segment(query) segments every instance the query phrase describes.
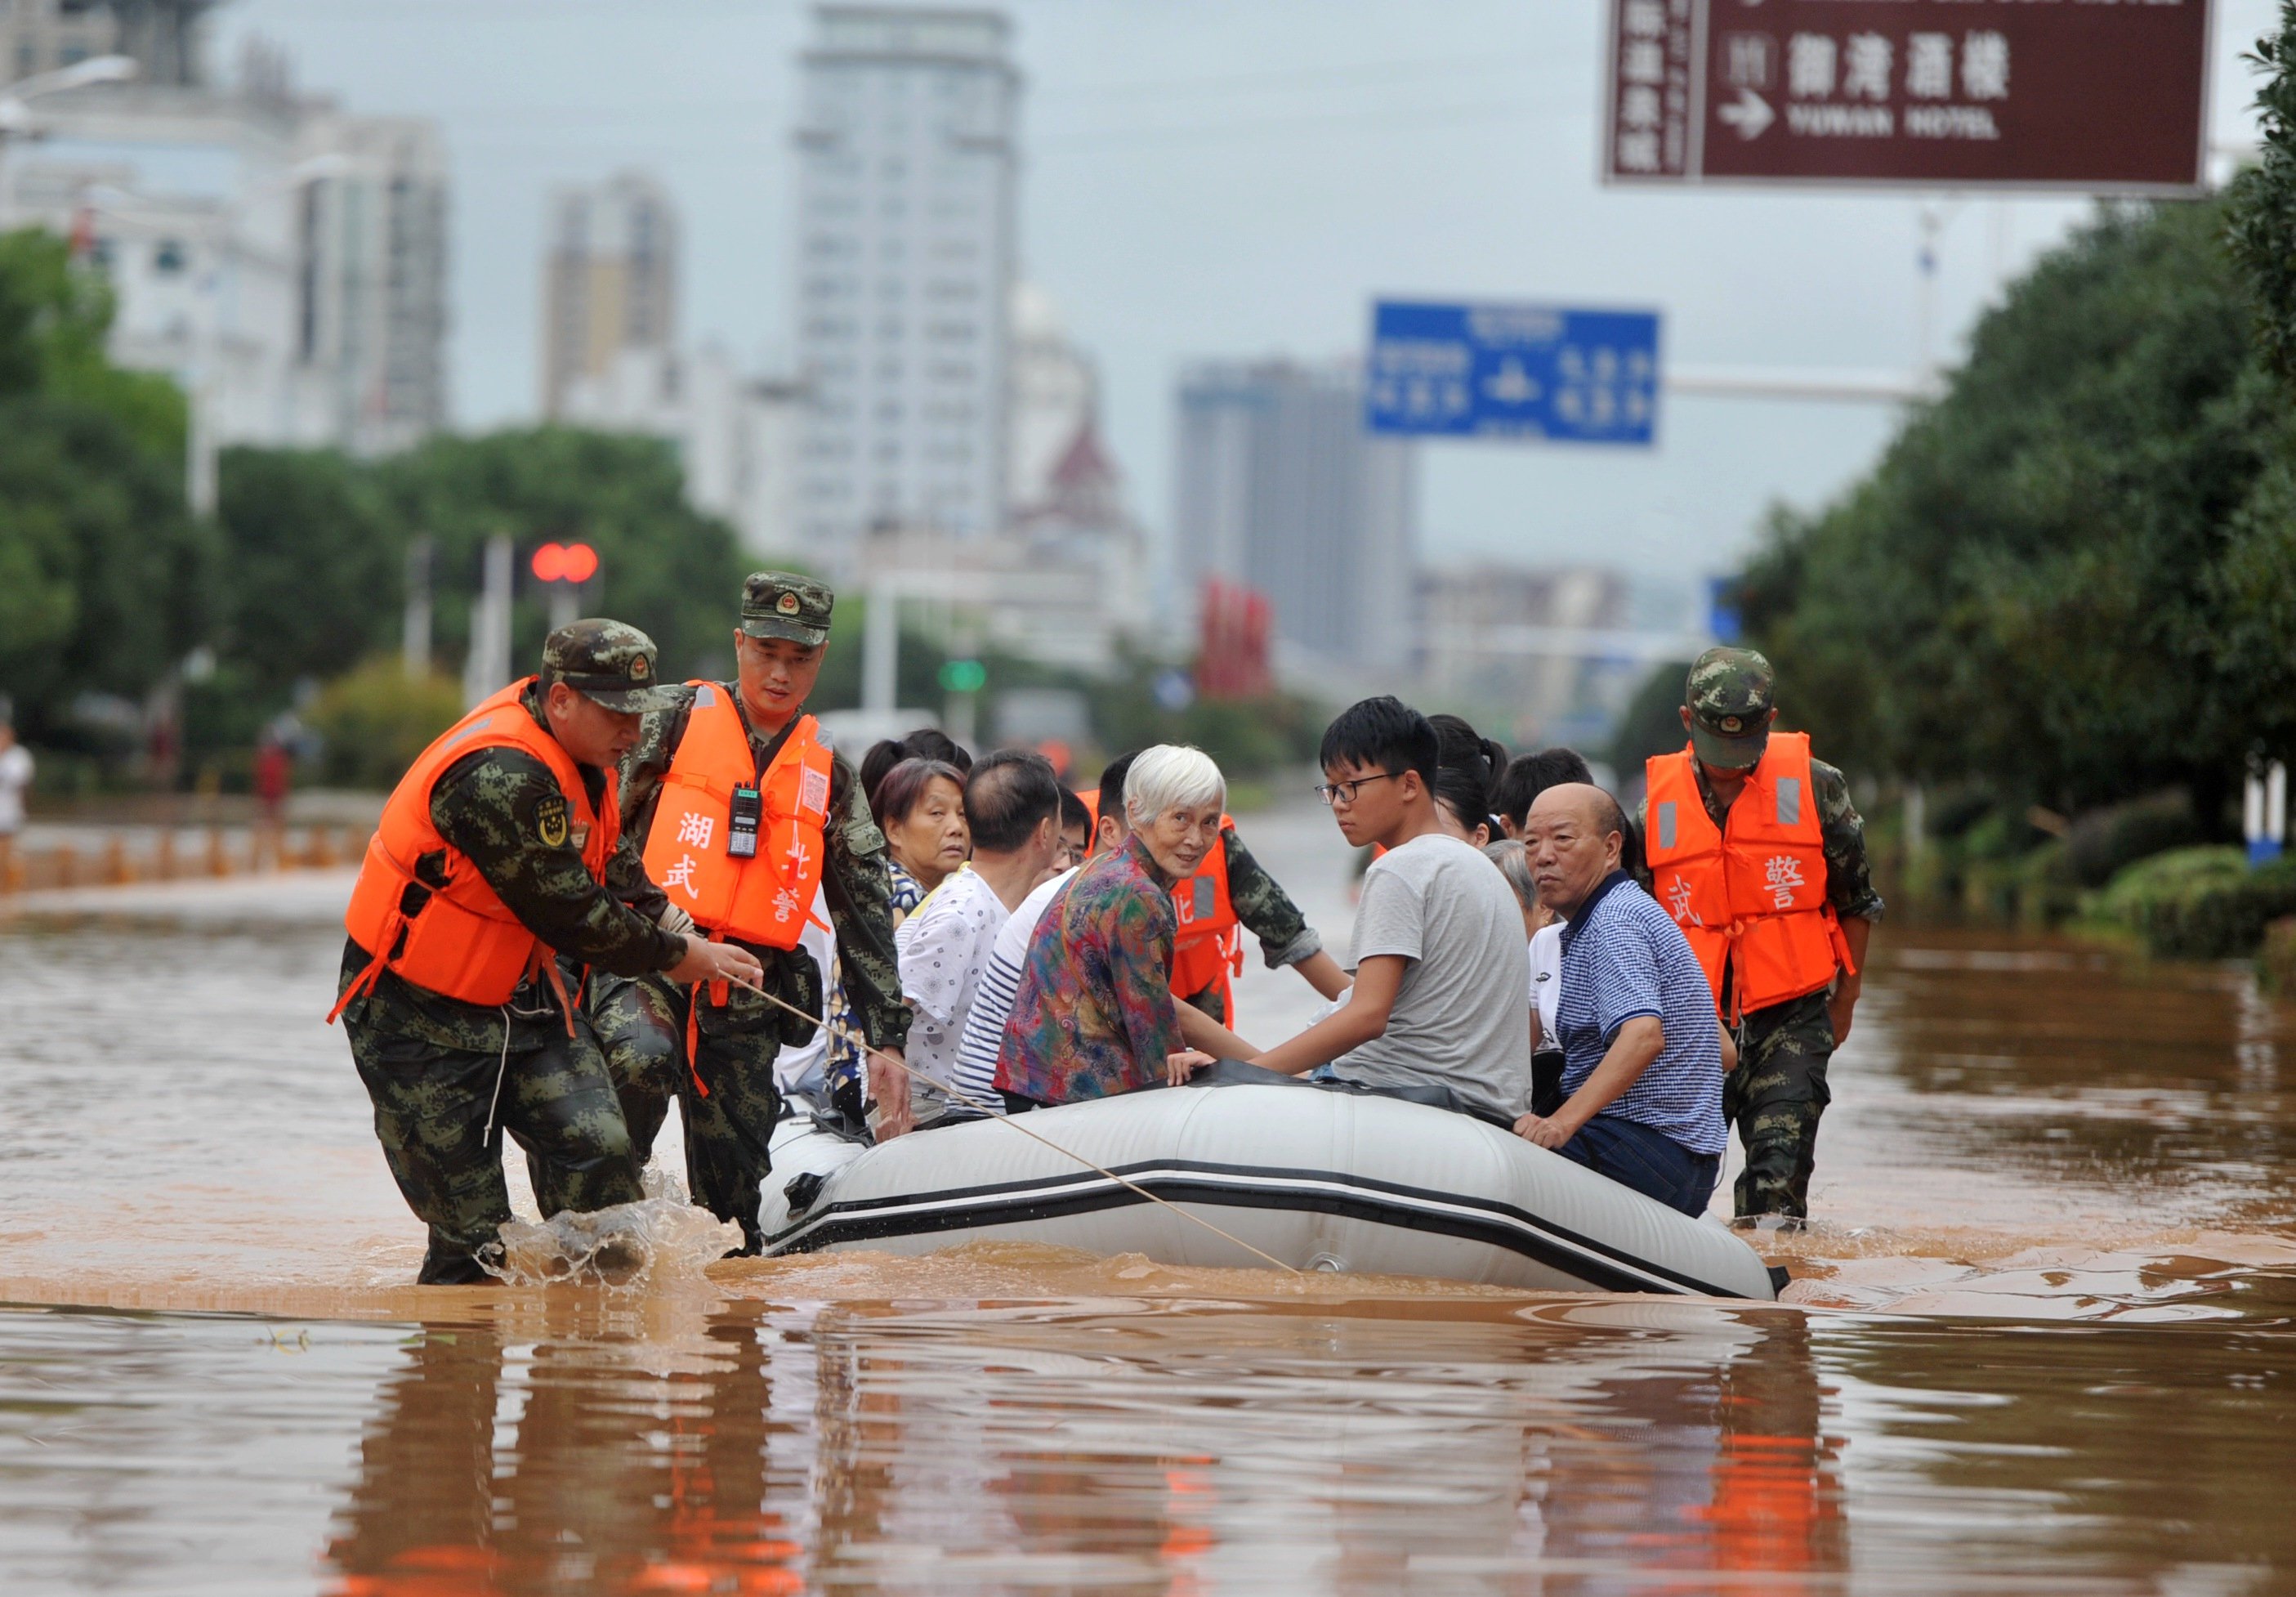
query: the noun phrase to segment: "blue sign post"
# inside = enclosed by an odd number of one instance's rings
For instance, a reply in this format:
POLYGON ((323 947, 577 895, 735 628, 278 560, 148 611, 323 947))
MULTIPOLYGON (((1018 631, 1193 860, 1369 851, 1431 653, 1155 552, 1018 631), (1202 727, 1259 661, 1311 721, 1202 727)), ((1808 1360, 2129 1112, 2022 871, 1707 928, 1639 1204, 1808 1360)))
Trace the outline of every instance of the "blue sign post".
POLYGON ((1654 442, 1659 375, 1659 317, 1654 313, 1501 304, 1455 305, 1382 300, 1376 304, 1365 387, 1365 424, 1374 433, 1525 439, 1649 447, 1654 442))

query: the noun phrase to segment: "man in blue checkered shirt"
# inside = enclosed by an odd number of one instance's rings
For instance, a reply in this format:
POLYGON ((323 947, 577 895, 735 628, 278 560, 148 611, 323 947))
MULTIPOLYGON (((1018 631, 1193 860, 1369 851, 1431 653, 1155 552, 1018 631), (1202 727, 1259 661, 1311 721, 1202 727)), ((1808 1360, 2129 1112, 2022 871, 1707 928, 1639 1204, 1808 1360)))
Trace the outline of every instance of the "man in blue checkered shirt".
POLYGON ((1621 867, 1626 820, 1612 797, 1592 786, 1567 783, 1541 793, 1527 818, 1524 840, 1541 901, 1562 918, 1559 1033, 1565 1057, 1562 1104, 1552 1116, 1523 1115, 1514 1127, 1519 1134, 1689 1214, 1702 1214, 1718 1177, 1726 1136, 1720 1109, 1723 1074, 1720 1031, 1707 979, 1678 925, 1621 867))

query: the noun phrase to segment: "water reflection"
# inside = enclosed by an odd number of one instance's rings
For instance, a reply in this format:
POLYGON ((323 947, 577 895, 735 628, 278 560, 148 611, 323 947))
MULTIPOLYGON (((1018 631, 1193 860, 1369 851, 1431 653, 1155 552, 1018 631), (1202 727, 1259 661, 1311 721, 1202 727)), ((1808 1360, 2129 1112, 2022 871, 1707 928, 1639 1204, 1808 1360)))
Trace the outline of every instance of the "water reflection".
POLYGON ((666 1591, 775 1593, 800 1591, 799 1548, 777 1511, 805 1496, 805 1472, 771 1478, 769 1332, 758 1313, 722 1313, 685 1330, 634 1324, 626 1316, 550 1313, 533 1329, 499 1323, 426 1326, 410 1341, 402 1368, 383 1382, 375 1416, 360 1442, 358 1476, 329 1542, 327 1560, 339 1575, 324 1590, 348 1597, 440 1597, 457 1592, 666 1591))
POLYGON ((426 1597, 456 1592, 909 1590, 1388 1591, 1441 1570, 1483 1590, 1475 1561, 1553 1563, 1586 1593, 1645 1588, 1652 1569, 1810 1572, 1846 1568, 1836 1457, 1808 1321, 1794 1312, 1591 1302, 1464 1307, 1440 1320, 1409 1304, 1272 1313, 1263 1306, 1105 1302, 938 1310, 849 1304, 805 1315, 760 1304, 724 1304, 690 1329, 615 1327, 547 1305, 539 1325, 427 1326, 384 1383, 327 1551, 338 1597, 426 1597))

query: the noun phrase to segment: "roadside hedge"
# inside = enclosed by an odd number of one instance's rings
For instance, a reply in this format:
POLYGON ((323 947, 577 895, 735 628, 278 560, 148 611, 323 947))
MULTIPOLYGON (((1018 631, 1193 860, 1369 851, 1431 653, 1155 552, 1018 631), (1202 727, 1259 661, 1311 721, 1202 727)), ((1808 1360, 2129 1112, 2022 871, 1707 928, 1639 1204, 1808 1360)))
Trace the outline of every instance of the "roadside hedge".
POLYGON ((2296 858, 2285 858, 2251 870, 2240 849, 2224 845, 2171 850, 2120 870, 2093 902, 2094 913, 2138 934, 2149 951, 2163 958, 2219 959, 2251 956, 2258 951, 2271 921, 2296 914, 2296 858))

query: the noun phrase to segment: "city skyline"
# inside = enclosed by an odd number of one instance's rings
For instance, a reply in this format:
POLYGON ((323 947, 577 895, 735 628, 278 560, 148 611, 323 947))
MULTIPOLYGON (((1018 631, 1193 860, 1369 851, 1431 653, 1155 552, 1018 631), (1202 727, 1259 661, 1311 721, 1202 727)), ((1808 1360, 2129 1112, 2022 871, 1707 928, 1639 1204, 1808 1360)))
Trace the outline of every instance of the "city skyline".
MULTIPOLYGON (((1948 356, 1981 303, 2088 209, 2076 198, 1952 201, 1884 195, 1624 194, 1597 187, 1599 6, 1465 4, 1430 18, 1403 7, 1275 4, 1218 12, 1027 3, 1005 6, 1026 82, 1020 272, 1051 292, 1101 370, 1103 430, 1145 521, 1168 540, 1174 383, 1191 361, 1284 356, 1316 362, 1360 350, 1373 297, 1393 292, 1660 306, 1670 363, 1910 373, 1923 345, 1948 356), (1924 210, 1933 222, 1938 269, 1923 292, 1924 210)), ((659 171, 692 223, 686 323, 769 368, 791 361, 794 162, 787 144, 809 12, 804 5, 669 0, 640 20, 599 5, 573 5, 552 29, 507 4, 242 0, 217 13, 219 54, 252 32, 281 41, 303 73, 363 108, 439 117, 456 161, 456 422, 472 428, 532 418, 532 261, 547 188, 641 163, 659 171)), ((1897 424, 1890 408, 1668 396, 1651 456, 1464 443, 1425 450, 1425 543, 1430 558, 1560 562, 1591 548, 1643 574, 1726 570, 1745 554, 1770 500, 1816 506, 1869 465, 1897 424)), ((2264 0, 2229 0, 2217 8, 2213 125, 2221 142, 2248 138, 2250 81, 2237 57, 2270 16, 2264 0)))

